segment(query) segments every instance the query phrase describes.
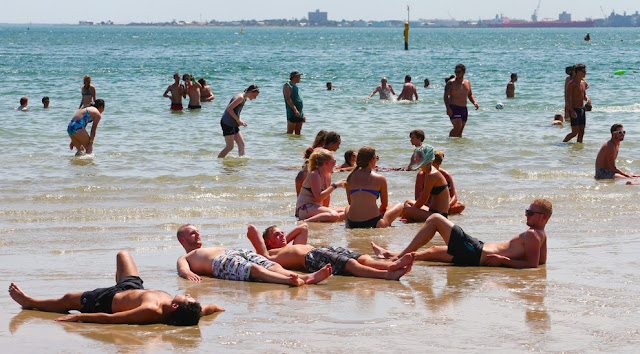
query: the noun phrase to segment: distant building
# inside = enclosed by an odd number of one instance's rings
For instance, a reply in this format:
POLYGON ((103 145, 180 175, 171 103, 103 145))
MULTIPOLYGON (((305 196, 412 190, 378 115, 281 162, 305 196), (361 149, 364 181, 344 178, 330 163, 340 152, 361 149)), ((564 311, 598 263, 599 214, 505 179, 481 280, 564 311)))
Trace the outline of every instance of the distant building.
POLYGON ((315 12, 309 12, 308 14, 308 18, 309 24, 313 25, 320 24, 325 24, 329 21, 328 20, 327 12, 320 12, 318 8, 315 12))
POLYGON ((79 25, 88 26, 90 26, 94 24, 92 21, 79 21, 79 25))
POLYGON ((559 13, 559 21, 571 22, 571 14, 566 12, 567 11, 563 11, 560 15, 559 13))

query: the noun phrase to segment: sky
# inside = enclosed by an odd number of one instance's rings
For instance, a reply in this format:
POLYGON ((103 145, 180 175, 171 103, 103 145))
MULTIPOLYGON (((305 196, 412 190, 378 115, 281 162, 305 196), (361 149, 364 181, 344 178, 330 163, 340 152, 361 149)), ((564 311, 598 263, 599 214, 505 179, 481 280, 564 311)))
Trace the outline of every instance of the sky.
POLYGON ((492 19, 497 13, 513 19, 529 19, 540 1, 538 19, 557 19, 558 14, 564 11, 572 14, 572 20, 582 20, 586 18, 603 18, 603 12, 608 16, 613 10, 620 15, 625 11, 630 14, 640 10, 640 3, 636 0, 571 0, 457 0, 450 3, 446 1, 411 0, 243 0, 236 2, 232 0, 191 0, 184 2, 164 0, 23 0, 5 2, 0 13, 0 23, 23 23, 76 24, 81 20, 97 22, 110 20, 117 24, 124 24, 134 22, 169 22, 173 20, 196 21, 214 19, 220 21, 306 18, 308 12, 318 10, 328 12, 328 20, 406 20, 407 16, 406 6, 410 5, 410 16, 411 20, 424 19, 448 19, 465 20, 492 19))

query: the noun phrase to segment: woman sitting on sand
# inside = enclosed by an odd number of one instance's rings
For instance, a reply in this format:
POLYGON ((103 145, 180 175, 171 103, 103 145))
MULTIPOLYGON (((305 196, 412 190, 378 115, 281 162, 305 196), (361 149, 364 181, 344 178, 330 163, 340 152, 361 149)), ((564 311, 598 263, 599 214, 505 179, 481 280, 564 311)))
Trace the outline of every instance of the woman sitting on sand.
MULTIPOLYGON (((445 178, 448 184, 450 201, 448 215, 457 214, 462 212, 466 207, 464 203, 458 201, 458 197, 453 180, 450 174, 445 170, 440 168, 442 162, 444 158, 444 152, 440 150, 435 150, 435 157, 433 163, 433 167, 437 169, 445 178)), ((418 191, 418 179, 420 179, 420 191, 421 193, 423 185, 424 179, 424 172, 420 178, 420 173, 416 180, 416 192, 418 191)), ((420 193, 417 192, 415 198, 419 198, 420 193)))
POLYGON ((260 92, 257 85, 250 85, 244 92, 236 94, 230 101, 223 114, 220 122, 226 146, 219 154, 217 158, 223 158, 234 148, 234 141, 238 146, 238 152, 239 156, 244 156, 245 152, 244 146, 245 148, 244 140, 238 126, 248 126, 245 122, 240 119, 240 114, 247 99, 254 100, 258 96, 260 92))
POLYGON ((93 144, 97 129, 98 124, 101 118, 101 114, 104 112, 105 106, 104 100, 98 98, 95 103, 90 107, 80 109, 75 113, 67 127, 67 131, 71 140, 70 149, 77 148, 76 157, 85 154, 91 154, 93 149, 93 144), (90 134, 85 130, 88 123, 92 123, 92 126, 90 134))
POLYGON ((375 167, 378 160, 374 149, 370 147, 362 147, 358 152, 357 156, 356 167, 349 175, 345 187, 349 204, 345 210, 347 228, 382 228, 390 226, 393 221, 403 212, 403 204, 396 204, 387 210, 388 202, 387 182, 385 177, 372 171, 375 167), (380 198, 380 207, 377 206, 377 199, 380 198))
MULTIPOLYGON (((413 167, 417 168, 424 173, 424 181, 422 184, 422 190, 417 200, 407 200, 404 205, 402 216, 411 222, 425 221, 431 214, 436 213, 448 217, 450 202, 449 189, 446 178, 439 170, 433 167, 434 155, 433 147, 427 144, 417 147, 415 152, 420 158, 419 162, 413 167)), ((416 182, 416 193, 420 183, 416 182)))
POLYGON ((344 220, 344 208, 334 207, 329 207, 331 193, 345 184, 344 179, 335 183, 331 183, 331 175, 336 162, 333 153, 325 149, 317 149, 311 155, 309 159, 308 175, 304 181, 296 205, 296 211, 295 215, 301 220, 309 222, 335 222, 344 220))

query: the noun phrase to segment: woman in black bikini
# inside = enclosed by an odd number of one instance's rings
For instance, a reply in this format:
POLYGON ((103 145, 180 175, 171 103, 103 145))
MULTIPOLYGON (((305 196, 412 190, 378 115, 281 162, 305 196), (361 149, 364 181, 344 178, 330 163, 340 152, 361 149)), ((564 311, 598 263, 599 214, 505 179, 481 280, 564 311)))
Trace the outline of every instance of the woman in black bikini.
POLYGON ((374 149, 370 147, 362 147, 357 154, 356 166, 347 179, 347 183, 345 187, 349 204, 345 210, 347 228, 382 228, 390 226, 393 221, 402 213, 403 208, 403 204, 396 204, 387 210, 388 202, 387 182, 385 177, 372 171, 375 167, 378 160, 374 149), (376 201, 380 198, 381 203, 379 208, 376 201))
MULTIPOLYGON (((418 222, 425 221, 431 214, 436 213, 448 217, 450 201, 448 186, 447 181, 440 171, 432 165, 434 158, 434 148, 428 144, 424 144, 416 149, 415 153, 422 159, 414 166, 424 173, 425 176, 422 191, 418 200, 407 200, 404 205, 402 216, 410 222, 418 222)), ((416 185, 416 190, 420 187, 416 185)))

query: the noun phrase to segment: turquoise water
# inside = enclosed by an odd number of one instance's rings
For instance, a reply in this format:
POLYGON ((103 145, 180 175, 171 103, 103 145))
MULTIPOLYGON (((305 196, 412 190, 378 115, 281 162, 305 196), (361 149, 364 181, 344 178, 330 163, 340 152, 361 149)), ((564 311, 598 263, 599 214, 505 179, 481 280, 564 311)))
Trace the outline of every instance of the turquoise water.
MULTIPOLYGON (((148 285, 175 293, 186 289, 229 310, 194 333, 169 335, 162 326, 150 331, 164 339, 109 341, 78 325, 58 336, 60 325, 46 321, 53 317, 20 310, 8 297, 0 301, 7 309, 0 321, 28 322, 15 331, 0 330, 0 342, 34 349, 21 340, 34 326, 44 331, 59 351, 68 343, 91 343, 104 352, 123 346, 150 348, 153 342, 166 352, 182 341, 199 351, 209 347, 230 350, 310 351, 312 347, 337 352, 345 335, 355 347, 373 351, 395 348, 424 348, 414 338, 430 338, 430 347, 454 351, 494 348, 506 350, 582 351, 631 349, 638 340, 637 302, 640 242, 638 187, 593 180, 595 154, 615 122, 623 123, 627 132, 617 164, 624 170, 640 174, 639 90, 636 83, 640 67, 640 30, 591 28, 592 43, 582 41, 585 29, 411 29, 410 51, 404 51, 401 29, 336 29, 246 28, 243 35, 237 28, 154 28, 2 25, 0 29, 0 151, 0 277, 5 282, 16 281, 35 296, 47 296, 109 283, 116 250, 130 248, 148 285), (443 167, 453 174, 460 199, 467 204, 467 211, 451 219, 486 242, 500 241, 525 229, 523 210, 534 197, 549 198, 556 209, 548 227, 549 252, 547 269, 535 271, 473 270, 419 264, 399 283, 335 277, 326 284, 300 291, 268 285, 211 281, 195 286, 176 277, 173 264, 182 251, 173 236, 178 225, 189 222, 199 226, 206 246, 251 247, 244 235, 248 222, 261 228, 276 223, 287 229, 294 225, 295 190, 292 182, 305 150, 319 129, 339 131, 343 143, 336 155, 340 162, 345 151, 366 145, 375 146, 382 166, 406 166, 412 150, 407 134, 416 127, 425 130, 428 142, 446 153, 443 167), (571 128, 550 127, 548 123, 563 107, 564 66, 585 62, 594 111, 588 114, 584 144, 560 143, 571 128), (83 75, 90 74, 98 96, 107 102, 97 133, 93 159, 76 159, 68 149, 66 126, 79 103, 83 75), (449 124, 442 101, 443 81, 462 61, 481 109, 472 111, 462 139, 448 139, 449 124), (241 117, 250 125, 242 130, 247 146, 247 158, 215 158, 224 145, 218 122, 229 98, 255 82, 262 89, 259 98, 246 104, 241 117), (161 96, 176 71, 206 77, 217 98, 198 112, 169 112, 169 100, 161 96), (302 137, 285 136, 284 106, 281 89, 292 69, 306 73, 300 85, 307 117, 302 137), (427 76, 434 87, 419 90, 420 101, 397 103, 364 100, 385 75, 398 94, 407 73, 418 87, 427 76), (503 98, 510 72, 518 72, 515 100, 503 98), (14 111, 22 95, 31 99, 28 112, 14 111), (39 103, 42 96, 50 96, 52 108, 44 111, 39 103), (324 91, 326 81, 332 81, 336 91, 324 91), (628 73, 616 77, 612 72, 623 69, 628 73), (494 108, 499 101, 506 107, 501 111, 494 108)), ((345 230, 341 224, 311 226, 311 243, 347 246, 370 254, 369 240, 397 250, 407 244, 420 226, 397 223, 389 230, 345 230)), ((414 173, 388 172, 391 203, 412 198, 414 173)), ((340 191, 332 196, 332 203, 344 206, 346 199, 340 191)))

